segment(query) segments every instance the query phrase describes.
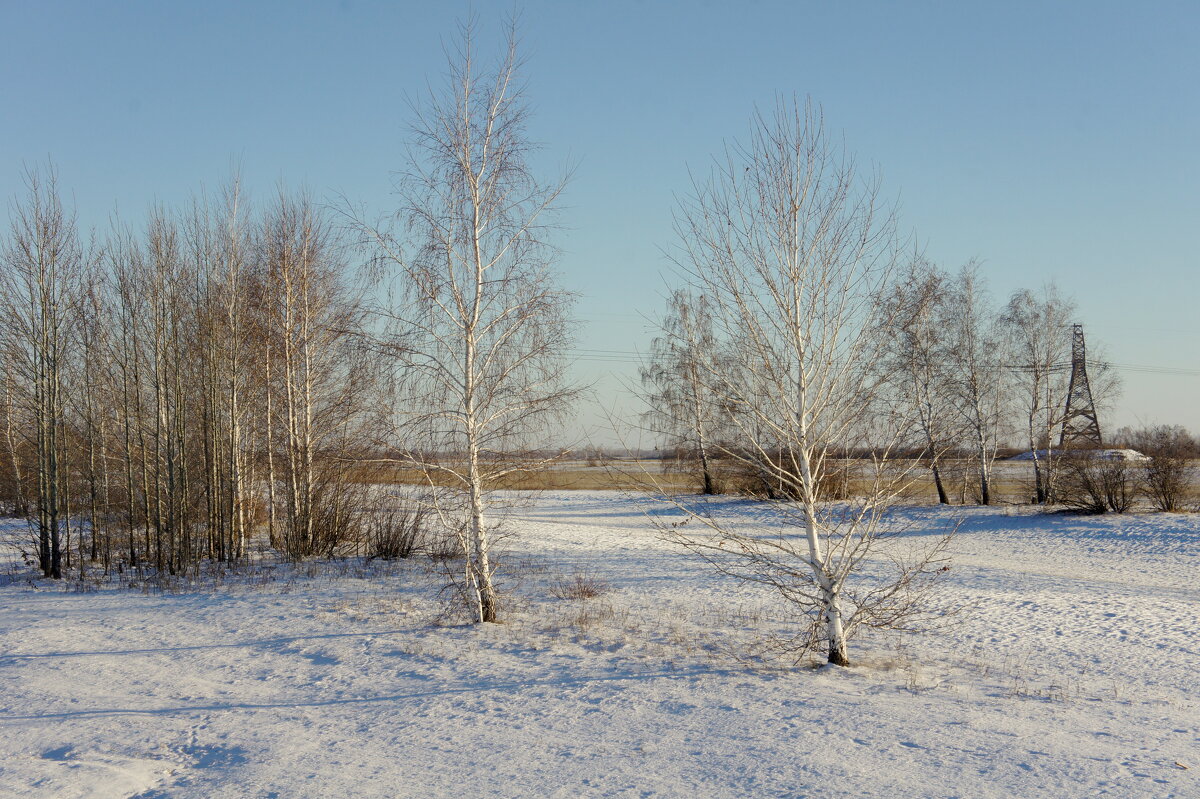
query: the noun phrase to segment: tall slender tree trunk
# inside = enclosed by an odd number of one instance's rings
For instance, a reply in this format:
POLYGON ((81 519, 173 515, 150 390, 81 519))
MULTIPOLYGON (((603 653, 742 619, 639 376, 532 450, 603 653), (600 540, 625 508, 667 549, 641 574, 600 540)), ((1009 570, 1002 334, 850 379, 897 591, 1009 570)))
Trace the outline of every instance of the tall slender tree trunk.
POLYGON ((265 381, 265 447, 267 459, 267 507, 268 539, 272 546, 280 546, 277 536, 276 507, 276 480, 273 400, 274 396, 271 368, 273 353, 271 342, 272 331, 268 330, 264 361, 265 381))
POLYGON ((498 620, 498 600, 492 580, 489 535, 485 525, 483 497, 483 483, 480 467, 479 423, 476 393, 478 374, 477 338, 482 309, 483 293, 486 289, 484 262, 480 239, 482 227, 481 208, 478 185, 472 185, 472 252, 474 263, 474 283, 469 315, 464 328, 464 418, 468 459, 468 476, 473 554, 475 562, 474 577, 479 599, 479 617, 481 622, 494 622, 498 620))
POLYGON ((942 478, 940 470, 939 460, 936 454, 931 457, 931 470, 940 504, 949 505, 950 503, 942 478))
POLYGON ((9 452, 10 460, 14 483, 14 512, 17 517, 28 518, 29 506, 25 488, 26 480, 21 464, 18 442, 15 433, 13 422, 13 417, 17 411, 14 399, 13 375, 10 367, 6 382, 6 402, 5 425, 6 444, 9 452))
POLYGON ((838 586, 831 577, 822 547, 820 523, 818 517, 819 487, 813 469, 812 456, 814 444, 810 439, 808 385, 805 372, 805 341, 797 334, 804 329, 798 296, 794 306, 793 330, 797 331, 795 350, 798 355, 796 382, 798 464, 800 468, 802 501, 809 556, 809 565, 821 590, 828 646, 828 663, 839 666, 846 666, 850 664, 838 586))
POLYGON ((133 440, 131 428, 132 415, 128 368, 128 350, 126 349, 126 362, 122 367, 124 453, 127 521, 128 531, 128 548, 129 564, 133 569, 138 566, 137 550, 135 541, 136 511, 134 472, 133 440))
POLYGON ((991 495, 990 491, 991 485, 990 462, 987 444, 983 429, 981 427, 977 429, 977 438, 978 454, 980 459, 979 472, 979 482, 982 505, 991 505, 991 495))
POLYGON ((692 399, 694 426, 697 442, 698 455, 700 459, 702 479, 702 494, 707 495, 715 495, 715 488, 710 465, 703 406, 699 391, 700 376, 697 372, 697 368, 693 360, 690 366, 690 392, 692 399))

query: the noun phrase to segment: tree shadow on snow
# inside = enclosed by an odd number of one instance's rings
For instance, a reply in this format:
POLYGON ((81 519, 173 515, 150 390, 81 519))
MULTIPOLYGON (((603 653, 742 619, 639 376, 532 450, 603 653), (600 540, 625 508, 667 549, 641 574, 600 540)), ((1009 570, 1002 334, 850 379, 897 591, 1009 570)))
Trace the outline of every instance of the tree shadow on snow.
POLYGON ((203 705, 172 706, 156 708, 110 708, 30 714, 0 715, 0 725, 44 721, 123 716, 163 716, 181 714, 352 706, 383 703, 411 701, 458 695, 473 695, 491 692, 519 692, 534 688, 572 687, 600 683, 645 682, 662 679, 673 680, 710 676, 745 675, 741 670, 696 667, 688 669, 640 672, 600 675, 566 676, 551 679, 504 682, 478 682, 451 688, 363 697, 254 703, 215 703, 203 705))

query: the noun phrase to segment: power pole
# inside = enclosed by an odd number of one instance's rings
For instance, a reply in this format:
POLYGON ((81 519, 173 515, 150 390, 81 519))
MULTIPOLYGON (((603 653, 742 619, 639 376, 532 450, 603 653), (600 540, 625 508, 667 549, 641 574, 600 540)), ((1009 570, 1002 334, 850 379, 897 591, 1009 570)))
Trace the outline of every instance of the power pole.
POLYGON ((1086 350, 1082 324, 1073 324, 1072 329, 1072 369, 1063 421, 1060 448, 1065 450, 1070 446, 1091 446, 1097 448, 1102 447, 1102 439, 1086 369, 1086 350))

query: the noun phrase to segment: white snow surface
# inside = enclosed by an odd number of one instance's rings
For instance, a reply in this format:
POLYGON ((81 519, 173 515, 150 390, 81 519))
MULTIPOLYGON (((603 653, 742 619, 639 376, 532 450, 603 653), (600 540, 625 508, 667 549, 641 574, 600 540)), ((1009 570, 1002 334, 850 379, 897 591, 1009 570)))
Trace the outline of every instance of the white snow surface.
MULTIPOLYGON (((1134 449, 1108 449, 1075 451, 1075 454, 1084 454, 1089 457, 1106 460, 1137 461, 1148 461, 1152 459, 1134 449)), ((1048 450, 1036 450, 1036 459, 1045 460, 1052 455, 1061 459, 1064 455, 1064 451, 1060 449, 1052 452, 1048 450)), ((1011 457, 1008 461, 1031 461, 1035 459, 1035 453, 1031 451, 1026 451, 1011 457)))
MULTIPOLYGON (((760 589, 715 576, 657 538, 646 512, 668 519, 679 511, 611 492, 548 493, 515 513, 506 567, 512 604, 505 625, 437 625, 439 576, 422 560, 386 564, 349 561, 288 567, 265 564, 219 581, 161 591, 104 583, 86 591, 33 579, 12 554, 0 584, 0 797, 563 797, 590 796, 687 797, 1200 797, 1200 587, 1200 515, 1077 517, 1010 509, 901 508, 912 526, 906 542, 918 542, 962 517, 946 588, 949 601, 971 605, 937 633, 859 638, 852 643, 853 668, 754 669, 733 655, 758 636, 786 630, 786 609, 760 589), (578 574, 607 583, 608 591, 592 599, 556 599, 553 584, 578 574)), ((718 498, 713 511, 747 526, 771 523, 768 505, 718 498)))

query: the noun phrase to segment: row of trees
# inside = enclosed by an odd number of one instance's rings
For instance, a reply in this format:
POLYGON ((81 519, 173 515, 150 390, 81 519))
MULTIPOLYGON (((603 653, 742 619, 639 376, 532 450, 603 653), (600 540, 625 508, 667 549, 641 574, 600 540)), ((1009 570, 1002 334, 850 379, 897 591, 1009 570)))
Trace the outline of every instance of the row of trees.
MULTIPOLYGON (((899 310, 898 324, 889 349, 900 395, 918 411, 923 447, 941 503, 950 501, 938 466, 944 454, 965 455, 977 474, 975 497, 985 505, 993 500, 991 465, 1002 442, 1013 439, 1028 453, 1032 471, 1032 500, 1038 504, 1055 501, 1059 470, 1058 442, 1065 417, 1072 365, 1071 324, 1076 312, 1075 303, 1051 284, 1037 290, 1017 289, 1001 307, 992 303, 977 264, 968 264, 952 275, 916 256, 907 267, 905 282, 888 298, 899 310)), ((1088 364, 1094 396, 1102 403, 1112 402, 1120 388, 1116 373, 1101 359, 1088 364)))
POLYGON ((363 419, 364 360, 351 345, 362 319, 362 306, 332 228, 308 197, 283 193, 256 214, 247 211, 236 180, 217 198, 199 198, 184 212, 154 207, 139 230, 115 221, 106 235, 84 239, 59 196, 53 167, 26 172, 27 195, 12 206, 11 226, 0 256, 0 353, 6 378, 0 408, 4 432, 0 499, 13 514, 29 519, 39 566, 45 576, 60 577, 71 564, 82 571, 89 561, 181 571, 202 558, 226 560, 241 558, 254 531, 263 526, 272 544, 295 556, 321 551, 341 534, 340 477, 331 457, 351 446, 363 419))
POLYGON ((204 559, 237 560, 258 535, 291 558, 332 553, 341 543, 390 526, 405 532, 419 519, 436 519, 463 555, 458 584, 465 605, 479 621, 495 621, 499 615, 493 547, 503 517, 493 489, 510 473, 546 467, 546 432, 561 420, 579 391, 565 378, 571 296, 556 284, 547 236, 563 181, 543 182, 533 174, 514 28, 497 63, 480 66, 469 23, 449 61, 448 83, 415 105, 408 162, 397 178, 397 212, 373 225, 356 208, 320 209, 307 195, 284 192, 262 208, 249 208, 235 179, 216 199, 202 197, 180 212, 155 207, 138 230, 116 222, 105 236, 85 240, 60 200, 53 168, 27 171, 27 195, 13 204, 11 229, 0 250, 0 354, 7 377, 1 402, 0 503, 29 522, 39 567, 47 577, 61 577, 67 568, 143 566, 177 574, 204 559), (426 490, 405 499, 405 519, 363 503, 369 490, 352 481, 382 464, 416 473, 426 490))
MULTIPOLYGON (((1037 290, 1019 289, 1001 307, 992 302, 977 262, 948 273, 920 255, 890 252, 888 277, 859 296, 866 325, 860 332, 871 339, 870 351, 830 352, 839 362, 853 356, 870 375, 871 397, 910 424, 897 451, 924 458, 941 504, 951 504, 954 492, 947 475, 947 461, 953 459, 961 502, 969 496, 985 505, 994 501, 992 465, 1004 441, 1018 440, 1030 455, 1033 501, 1043 503, 1054 500, 1058 473, 1058 439, 1064 418, 1071 368, 1071 324, 1077 307, 1052 284, 1037 290)), ((754 405, 740 394, 746 387, 714 376, 731 374, 730 365, 739 361, 742 331, 723 338, 714 323, 715 287, 697 286, 673 292, 641 380, 648 404, 647 422, 686 463, 693 464, 705 494, 716 492, 721 478, 745 483, 747 474, 767 479, 750 482, 770 496, 779 482, 770 475, 770 451, 746 460, 746 410, 754 405)), ((844 423, 861 431, 853 442, 840 435, 841 454, 857 457, 877 450, 880 442, 871 438, 877 415, 857 406, 844 423)), ((1111 402, 1119 387, 1115 372, 1102 360, 1089 363, 1094 395, 1111 402)), ((681 263, 689 272, 690 256, 681 263)))

